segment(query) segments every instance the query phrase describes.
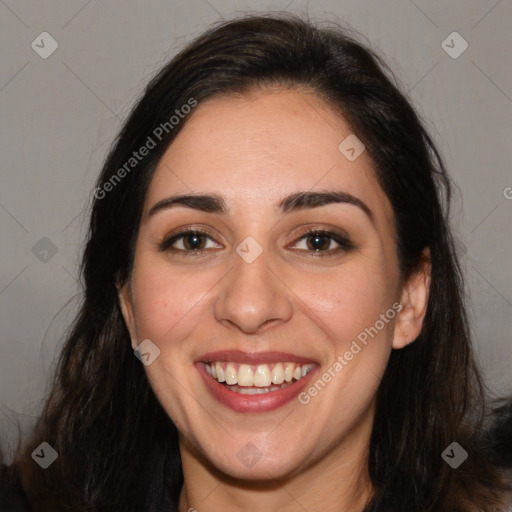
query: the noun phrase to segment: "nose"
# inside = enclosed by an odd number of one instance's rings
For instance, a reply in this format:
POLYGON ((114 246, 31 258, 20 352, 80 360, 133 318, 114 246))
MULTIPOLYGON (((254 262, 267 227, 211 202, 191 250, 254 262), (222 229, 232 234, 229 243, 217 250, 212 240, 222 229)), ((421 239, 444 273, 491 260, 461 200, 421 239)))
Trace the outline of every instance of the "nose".
POLYGON ((292 292, 285 283, 276 270, 270 268, 266 251, 263 251, 256 260, 249 263, 237 254, 234 255, 234 264, 232 268, 220 283, 221 288, 215 302, 214 310, 217 321, 231 327, 236 328, 246 334, 260 333, 269 326, 290 320, 293 313, 292 292))

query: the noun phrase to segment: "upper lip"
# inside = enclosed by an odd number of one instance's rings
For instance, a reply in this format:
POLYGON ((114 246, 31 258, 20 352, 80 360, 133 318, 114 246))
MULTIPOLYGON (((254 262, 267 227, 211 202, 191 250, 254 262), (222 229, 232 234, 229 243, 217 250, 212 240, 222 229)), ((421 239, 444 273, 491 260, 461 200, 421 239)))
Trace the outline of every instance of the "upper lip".
POLYGON ((221 350, 223 351, 209 352, 197 358, 195 362, 200 362, 207 363, 215 361, 225 361, 244 364, 250 364, 255 365, 276 362, 312 363, 319 364, 317 360, 310 358, 294 354, 276 351, 254 352, 245 352, 238 350, 221 350))

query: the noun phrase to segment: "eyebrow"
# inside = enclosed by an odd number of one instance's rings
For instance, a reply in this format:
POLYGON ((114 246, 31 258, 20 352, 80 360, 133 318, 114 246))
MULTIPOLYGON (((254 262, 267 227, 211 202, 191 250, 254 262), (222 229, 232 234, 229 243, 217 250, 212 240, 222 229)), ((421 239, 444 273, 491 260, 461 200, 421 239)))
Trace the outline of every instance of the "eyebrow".
MULTIPOLYGON (((331 204, 349 204, 360 208, 370 219, 375 224, 375 219, 372 210, 360 199, 344 191, 336 191, 328 190, 326 191, 304 191, 291 194, 281 199, 277 204, 277 210, 282 215, 292 212, 324 206, 331 204)), ((173 196, 160 200, 149 209, 148 218, 160 211, 169 209, 173 207, 182 206, 208 213, 212 213, 222 215, 227 215, 229 210, 223 197, 217 194, 188 194, 173 196)))

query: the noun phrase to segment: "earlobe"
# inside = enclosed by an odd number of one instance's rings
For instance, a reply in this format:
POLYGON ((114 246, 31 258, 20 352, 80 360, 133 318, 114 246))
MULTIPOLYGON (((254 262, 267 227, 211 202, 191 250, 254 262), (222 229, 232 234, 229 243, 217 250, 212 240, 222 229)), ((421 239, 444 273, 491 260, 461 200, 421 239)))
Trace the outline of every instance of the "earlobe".
POLYGON ((134 318, 133 311, 133 305, 130 290, 129 284, 125 282, 125 284, 121 286, 117 286, 118 292, 119 302, 123 317, 128 330, 130 334, 132 348, 135 349, 138 344, 134 318))
POLYGON ((429 247, 423 250, 423 260, 421 266, 408 280, 403 287, 400 301, 402 308, 397 317, 395 325, 394 337, 392 347, 395 349, 400 349, 415 341, 421 332, 427 308, 430 289, 431 273, 431 261, 429 247))

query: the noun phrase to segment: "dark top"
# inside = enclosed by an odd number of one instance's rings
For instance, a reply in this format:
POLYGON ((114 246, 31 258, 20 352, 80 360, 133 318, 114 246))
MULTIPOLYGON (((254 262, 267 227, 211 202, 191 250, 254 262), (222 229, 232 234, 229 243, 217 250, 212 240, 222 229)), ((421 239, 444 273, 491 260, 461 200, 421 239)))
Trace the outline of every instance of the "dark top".
POLYGON ((27 499, 17 478, 13 476, 11 471, 6 465, 0 465, 0 512, 30 512, 31 509, 27 499))

